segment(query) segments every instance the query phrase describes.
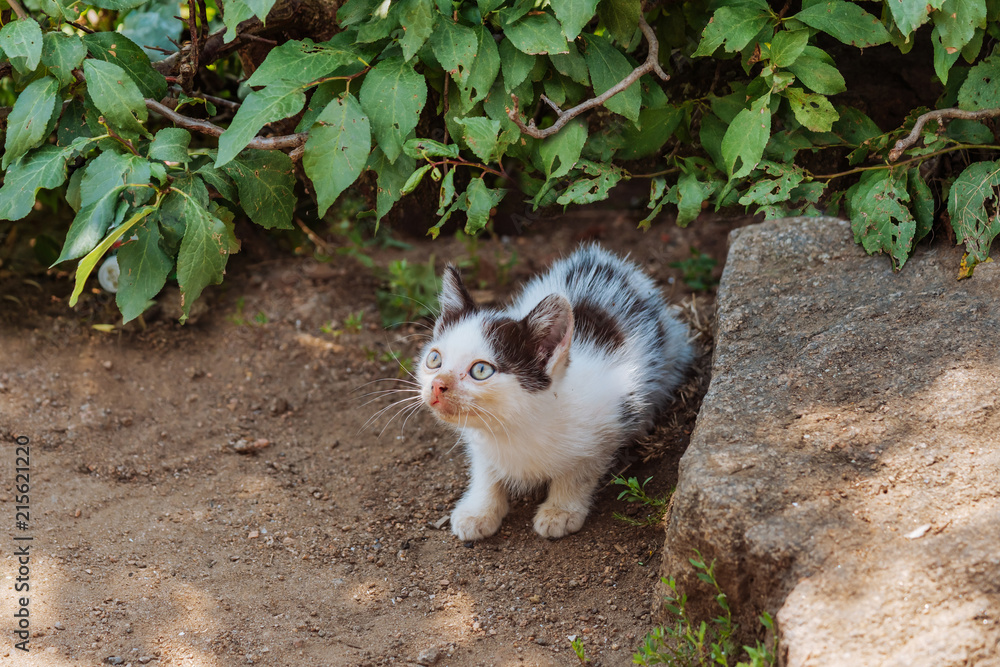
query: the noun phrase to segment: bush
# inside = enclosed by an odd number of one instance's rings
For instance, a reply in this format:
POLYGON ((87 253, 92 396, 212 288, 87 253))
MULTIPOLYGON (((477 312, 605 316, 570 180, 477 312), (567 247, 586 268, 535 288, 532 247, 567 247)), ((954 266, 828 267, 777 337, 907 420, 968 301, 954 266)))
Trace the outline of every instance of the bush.
POLYGON ((351 0, 339 7, 316 0, 191 1, 180 6, 161 0, 102 0, 70 4, 65 0, 33 0, 26 10, 12 0, 0 36, 7 115, 0 219, 21 220, 33 209, 39 189, 55 189, 76 211, 55 264, 78 260, 73 304, 97 261, 117 243, 121 278, 116 299, 126 321, 138 316, 175 270, 185 314, 207 285, 221 282, 229 255, 239 250, 233 222, 237 209, 266 229, 290 229, 295 215, 319 219, 357 181, 373 182, 373 215, 378 221, 429 175, 438 194, 433 237, 454 213, 464 214, 467 233, 482 231, 501 200, 515 190, 535 208, 599 202, 627 178, 650 179, 648 225, 668 206, 683 227, 707 207, 741 206, 766 216, 846 211, 857 239, 869 253, 886 252, 898 270, 937 220, 947 223, 967 252, 962 276, 984 260, 999 229, 1000 160, 990 161, 1000 147, 990 120, 1000 114, 999 0, 887 0, 858 4, 844 0, 807 0, 770 5, 764 0, 728 0, 652 3, 643 10, 638 0, 351 0), (929 43, 942 92, 935 110, 914 108, 899 128, 880 128, 867 114, 837 101, 848 85, 831 53, 854 58, 858 50, 889 44, 904 53, 929 43), (184 47, 163 58, 162 49, 184 34, 184 47), (300 180, 316 205, 298 205, 300 180), (828 174, 812 164, 839 165, 828 174), (720 76, 729 90, 715 92, 720 76))

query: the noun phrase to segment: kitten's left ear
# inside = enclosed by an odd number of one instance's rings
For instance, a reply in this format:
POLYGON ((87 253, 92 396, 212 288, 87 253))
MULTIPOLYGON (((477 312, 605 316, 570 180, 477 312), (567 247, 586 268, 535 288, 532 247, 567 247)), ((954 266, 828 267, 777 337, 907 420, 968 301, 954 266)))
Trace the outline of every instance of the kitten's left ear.
POLYGON ((462 315, 476 311, 477 307, 466 287, 457 268, 453 265, 449 264, 445 269, 442 279, 442 288, 439 295, 440 315, 435 323, 434 334, 438 336, 446 326, 458 320, 462 315))
POLYGON ((551 376, 568 359, 574 326, 572 307, 567 298, 559 294, 551 294, 538 303, 525 318, 539 361, 543 363, 547 374, 551 376))

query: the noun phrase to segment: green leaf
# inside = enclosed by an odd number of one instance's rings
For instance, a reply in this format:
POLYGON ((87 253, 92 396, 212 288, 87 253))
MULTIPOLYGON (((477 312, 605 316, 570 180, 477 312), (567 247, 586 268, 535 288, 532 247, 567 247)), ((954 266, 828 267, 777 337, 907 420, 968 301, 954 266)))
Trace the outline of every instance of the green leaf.
POLYGON ((184 22, 174 18, 178 11, 174 0, 152 0, 140 9, 128 12, 117 31, 141 46, 146 54, 153 60, 162 60, 166 55, 162 52, 158 52, 153 47, 171 50, 176 49, 175 42, 179 41, 183 30, 187 28, 184 22))
POLYGON ((770 179, 759 179, 755 181, 750 189, 739 199, 739 203, 744 206, 755 204, 762 206, 788 201, 790 197, 790 192, 804 180, 805 174, 800 169, 775 163, 764 164, 763 161, 759 166, 765 167, 767 173, 775 177, 770 179))
POLYGON ((467 215, 467 221, 464 232, 468 234, 476 234, 488 224, 491 211, 503 198, 507 191, 503 189, 488 189, 482 178, 474 178, 469 185, 465 194, 468 202, 467 215))
POLYGON ((887 5, 897 26, 904 37, 908 36, 928 20, 930 6, 926 0, 891 0, 887 5))
POLYGON ((593 17, 596 11, 599 0, 550 0, 550 4, 557 18, 561 24, 563 33, 566 39, 571 42, 576 38, 593 17))
POLYGON ((41 59, 43 44, 43 36, 39 24, 31 17, 8 22, 0 31, 0 48, 10 61, 14 68, 21 74, 25 74, 36 69, 41 59))
POLYGON ((417 159, 422 159, 434 157, 444 157, 456 159, 459 157, 459 146, 456 144, 445 144, 431 139, 419 138, 414 138, 406 141, 403 147, 403 152, 408 156, 417 159))
POLYGON ((443 67, 459 85, 464 85, 468 79, 470 69, 476 57, 479 42, 476 33, 470 28, 442 17, 437 23, 437 27, 429 40, 434 55, 443 67))
POLYGON ((790 67, 802 54, 808 42, 809 30, 797 30, 793 31, 783 30, 775 34, 770 45, 770 61, 776 67, 790 67))
POLYGON ((228 238, 231 234, 226 225, 190 196, 183 195, 183 214, 186 224, 184 236, 181 242, 177 258, 177 278, 181 291, 182 323, 187 319, 191 306, 208 284, 221 284, 231 245, 228 238))
POLYGON ((676 224, 681 227, 685 227, 697 218, 701 213, 703 204, 713 192, 715 187, 715 182, 698 179, 699 172, 695 170, 682 170, 677 184, 668 195, 668 199, 674 202, 678 209, 676 224))
POLYGON ((565 76, 582 85, 587 86, 591 84, 587 63, 585 59, 579 52, 575 44, 570 44, 568 53, 550 55, 549 58, 557 71, 565 76))
POLYGON ((828 0, 807 6, 793 17, 809 26, 826 32, 843 43, 861 48, 885 43, 890 40, 889 34, 879 20, 856 4, 842 0, 828 0))
POLYGON ((412 193, 419 185, 422 180, 424 175, 434 166, 430 164, 426 164, 413 172, 408 178, 400 190, 400 195, 406 195, 412 193))
POLYGON ((754 169, 761 158, 770 136, 771 122, 771 114, 769 109, 770 97, 769 93, 753 101, 750 109, 744 109, 738 114, 726 131, 721 144, 721 150, 728 175, 732 178, 741 178, 747 175, 754 169), (740 168, 736 169, 737 160, 741 161, 740 168))
POLYGON ((458 119, 454 121, 464 127, 464 140, 475 155, 486 165, 493 160, 493 154, 501 128, 501 122, 481 117, 471 117, 462 119, 458 119))
POLYGON ((199 167, 196 172, 204 181, 208 185, 215 189, 223 198, 232 202, 238 202, 239 198, 238 191, 234 182, 224 170, 215 168, 210 161, 199 167))
POLYGON ((991 129, 982 123, 977 121, 972 121, 961 119, 952 119, 948 124, 945 133, 947 137, 956 141, 969 144, 991 144, 994 140, 994 135, 991 129))
POLYGON ((536 56, 524 53, 514 46, 509 39, 505 38, 499 45, 499 50, 502 66, 505 92, 509 93, 524 81, 535 65, 536 56))
POLYGON ((75 286, 69 300, 70 307, 75 306, 89 276, 98 262, 112 245, 140 221, 156 209, 152 207, 146 207, 135 212, 132 217, 114 230, 79 262, 75 276, 75 286))
POLYGON ((350 41, 350 34, 342 32, 327 42, 316 44, 310 39, 288 41, 271 50, 264 61, 247 80, 246 84, 253 87, 266 86, 279 81, 286 81, 299 84, 306 84, 333 74, 347 76, 361 71, 365 66, 363 59, 371 58, 372 52, 368 49, 359 47, 350 41))
POLYGON ((7 120, 7 132, 5 140, 5 150, 2 162, 2 169, 6 170, 10 164, 43 142, 49 134, 47 122, 51 117, 58 99, 59 84, 56 79, 46 76, 29 84, 17 98, 7 120))
POLYGON ((948 199, 948 211, 958 243, 965 243, 967 256, 963 261, 970 275, 976 264, 989 260, 989 249, 993 240, 1000 232, 1000 216, 996 212, 1000 206, 1000 197, 997 192, 1000 182, 1000 161, 974 163, 965 169, 951 186, 948 199))
POLYGON ((933 30, 931 38, 933 49, 933 65, 935 70, 935 74, 940 78, 943 83, 947 85, 949 76, 949 72, 951 68, 961 55, 960 49, 953 47, 946 47, 942 40, 942 28, 941 24, 936 24, 933 30))
POLYGON ((934 195, 920 174, 919 166, 908 170, 908 190, 912 203, 912 210, 916 223, 914 243, 918 242, 930 233, 933 225, 935 204, 934 195))
POLYGON ((152 68, 150 59, 142 49, 125 36, 116 32, 95 32, 84 36, 83 41, 88 51, 94 58, 117 65, 127 72, 145 98, 151 98, 159 101, 167 92, 167 83, 165 77, 152 68))
POLYGON ((811 46, 806 46, 801 55, 788 68, 805 86, 818 93, 825 95, 831 95, 846 91, 845 80, 833 63, 831 58, 819 48, 811 46))
POLYGON ((542 168, 549 180, 558 178, 567 174, 575 165, 579 158, 587 138, 587 126, 585 122, 576 119, 569 123, 556 134, 542 141, 538 148, 542 168))
POLYGON ((604 168, 595 178, 577 180, 558 197, 557 203, 564 205, 575 204, 587 204, 607 199, 610 191, 621 179, 623 175, 620 169, 614 168, 604 168))
POLYGON ((132 9, 145 4, 149 0, 92 0, 87 3, 97 7, 117 11, 132 9))
POLYGON ((823 95, 808 93, 797 87, 790 87, 782 92, 789 102, 796 119, 809 130, 816 132, 827 132, 831 130, 834 123, 839 119, 839 115, 827 98, 823 95))
MULTIPOLYGON (((585 58, 589 68, 595 94, 599 96, 632 73, 633 68, 623 54, 612 46, 606 38, 598 35, 584 35, 587 44, 585 58)), ((606 108, 625 117, 634 122, 638 121, 641 103, 641 95, 640 86, 633 84, 604 103, 606 108)))
POLYGON ((322 112, 333 100, 342 96, 348 91, 344 81, 338 80, 324 82, 315 88, 307 104, 306 109, 295 129, 296 133, 308 132, 322 112))
POLYGON ((439 216, 443 215, 446 209, 454 200, 456 193, 454 182, 455 169, 449 169, 444 176, 439 193, 439 206, 436 214, 439 216))
POLYGON ((932 16, 935 26, 935 31, 939 34, 942 46, 949 55, 959 51, 975 38, 976 28, 986 28, 986 4, 981 0, 944 0, 939 11, 934 12, 932 16))
POLYGON ((110 124, 126 137, 132 138, 148 134, 139 121, 147 121, 148 115, 142 94, 136 84, 122 68, 112 63, 94 59, 86 59, 83 66, 86 79, 88 93, 95 106, 110 124))
POLYGON ((88 162, 84 169, 84 175, 80 184, 80 204, 82 208, 95 203, 102 198, 110 191, 125 185, 125 175, 130 170, 131 162, 127 156, 108 149, 88 162))
POLYGON ((473 61, 465 84, 461 86, 462 96, 462 113, 468 112, 478 102, 486 97, 498 76, 500 69, 500 57, 497 45, 490 32, 481 26, 476 26, 474 30, 477 36, 478 44, 477 56, 473 61))
POLYGON ((316 123, 310 131, 305 147, 302 163, 306 174, 312 180, 317 196, 320 217, 324 216, 328 209, 346 188, 355 182, 364 169, 371 147, 370 121, 353 95, 347 95, 330 103, 320 115, 316 123))
POLYGON ((292 229, 292 217, 296 201, 294 194, 295 177, 293 165, 290 158, 281 151, 247 149, 222 167, 225 173, 235 181, 239 193, 240 205, 252 221, 266 229, 292 229))
POLYGON ((66 162, 72 153, 72 149, 46 145, 30 153, 11 165, 10 169, 6 172, 0 194, 0 220, 18 220, 26 216, 31 211, 38 189, 54 189, 64 183, 67 175, 66 162))
POLYGON ((684 110, 678 107, 669 106, 660 108, 646 108, 640 112, 638 128, 626 126, 622 134, 624 146, 616 153, 617 159, 624 160, 638 159, 656 154, 670 138, 685 116, 684 110))
POLYGON ((227 44, 235 39, 238 33, 238 28, 239 24, 254 17, 254 12, 246 3, 239 0, 235 0, 228 3, 225 7, 225 12, 222 17, 223 22, 227 29, 223 39, 227 44))
POLYGON ((241 105, 229 127, 219 138, 218 151, 215 166, 220 167, 224 166, 245 148, 265 124, 287 118, 299 112, 305 104, 306 99, 301 85, 292 82, 280 81, 272 84, 259 91, 251 92, 241 105))
POLYGON ((137 227, 134 233, 135 238, 122 245, 117 254, 120 270, 119 289, 116 295, 116 302, 123 316, 123 323, 127 323, 143 313, 149 301, 161 291, 174 264, 171 258, 160 247, 160 230, 154 218, 137 227))
POLYGON ((403 51, 403 59, 408 62, 424 44, 433 32, 436 17, 440 14, 434 11, 432 0, 403 0, 400 17, 400 22, 404 29, 404 35, 399 41, 403 51))
POLYGON ((505 35, 516 48, 527 54, 543 54, 568 53, 568 45, 564 36, 559 22, 550 14, 543 12, 528 15, 516 21, 506 28, 505 35))
POLYGON ((703 32, 701 41, 697 49, 692 55, 695 57, 712 55, 719 47, 724 45, 726 51, 731 53, 741 51, 769 22, 769 8, 763 0, 755 0, 746 4, 720 7, 715 13, 703 32))
POLYGON ((188 131, 180 128, 163 128, 157 132, 149 150, 149 159, 167 162, 186 163, 192 159, 188 151, 188 147, 192 138, 188 131))
POLYGON ((641 0, 601 0, 598 10, 602 21, 614 39, 627 49, 631 46, 631 40, 637 31, 641 9, 641 0))
POLYGON ((865 171, 850 198, 850 214, 855 241, 861 244, 868 253, 885 252, 890 255, 895 269, 901 269, 908 258, 913 246, 916 224, 915 219, 905 204, 910 198, 906 188, 907 180, 905 171, 898 176, 889 170, 865 171))
POLYGON ((840 118, 833 126, 832 131, 842 138, 848 145, 857 146, 870 139, 881 134, 880 128, 864 113, 852 107, 838 107, 840 118))
MULTIPOLYGON (((415 168, 415 160, 407 155, 400 155, 396 160, 390 160, 378 146, 372 152, 368 162, 367 169, 375 171, 377 178, 376 203, 376 221, 380 221, 392 208, 397 201, 402 197, 402 189, 408 178, 415 168)), ((453 173, 453 169, 448 173, 453 173)))
POLYGON ((100 242, 113 220, 120 193, 124 189, 124 185, 120 185, 108 190, 103 191, 89 204, 85 204, 76 215, 69 229, 60 255, 53 266, 64 261, 81 257, 91 252, 100 242))
POLYGON ((75 80, 71 70, 79 67, 86 55, 87 51, 80 37, 56 31, 44 33, 41 63, 47 67, 50 73, 58 79, 61 85, 66 85, 75 80))
POLYGON ((1000 107, 1000 52, 995 52, 994 54, 971 68, 967 77, 959 90, 958 99, 959 108, 966 110, 976 110, 1000 107))
POLYGON ((263 22, 264 21, 274 5, 276 0, 238 0, 246 3, 258 18, 263 22))
POLYGON ((374 137, 388 159, 393 162, 401 154, 403 142, 416 126, 427 97, 427 86, 425 78, 413 70, 412 66, 400 58, 390 58, 379 63, 366 76, 360 92, 360 103, 370 120, 374 137))

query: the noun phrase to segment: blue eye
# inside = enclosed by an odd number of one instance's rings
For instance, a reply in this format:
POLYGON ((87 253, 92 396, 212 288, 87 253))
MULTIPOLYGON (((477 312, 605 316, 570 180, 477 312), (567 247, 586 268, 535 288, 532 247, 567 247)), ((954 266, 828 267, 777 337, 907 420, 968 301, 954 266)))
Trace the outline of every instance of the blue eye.
POLYGON ((472 367, 469 374, 475 379, 481 381, 487 379, 495 373, 495 367, 485 362, 476 362, 472 367))
POLYGON ((426 360, 426 366, 431 369, 435 369, 440 367, 442 363, 442 358, 440 354, 437 350, 432 350, 428 356, 426 360))

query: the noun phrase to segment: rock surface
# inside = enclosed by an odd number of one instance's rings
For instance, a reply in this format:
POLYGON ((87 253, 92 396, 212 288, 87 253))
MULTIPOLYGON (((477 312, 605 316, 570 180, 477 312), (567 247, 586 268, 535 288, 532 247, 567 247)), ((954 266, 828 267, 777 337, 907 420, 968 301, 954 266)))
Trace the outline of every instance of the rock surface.
MULTIPOLYGON (((687 559, 699 548, 707 561, 717 560, 717 576, 744 631, 758 632, 757 615, 765 609, 776 615, 783 663, 789 665, 1000 665, 1000 265, 980 264, 971 280, 957 281, 960 249, 922 248, 897 275, 885 257, 869 257, 851 241, 850 223, 828 218, 790 218, 735 230, 719 293, 713 377, 689 448, 683 458, 667 531, 662 574, 677 576, 681 590, 701 592, 687 559)), ((697 595, 697 612, 717 614, 708 595, 697 595)))

